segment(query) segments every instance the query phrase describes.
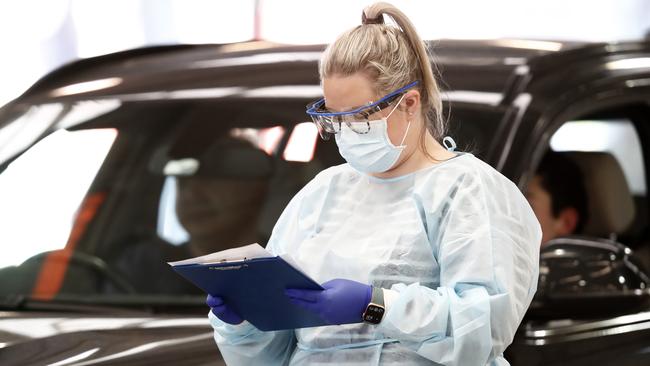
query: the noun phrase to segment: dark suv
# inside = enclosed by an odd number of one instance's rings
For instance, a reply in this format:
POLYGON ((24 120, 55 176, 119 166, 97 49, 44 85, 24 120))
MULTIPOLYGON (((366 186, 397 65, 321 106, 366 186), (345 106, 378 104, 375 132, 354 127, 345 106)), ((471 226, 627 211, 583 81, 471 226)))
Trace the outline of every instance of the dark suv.
MULTIPOLYGON (((209 327, 204 295, 173 272, 165 262, 255 242, 264 245, 279 214, 292 196, 320 170, 343 162, 333 141, 322 141, 305 114, 305 105, 321 95, 316 65, 324 46, 287 46, 256 42, 224 45, 180 46, 145 48, 78 61, 48 74, 20 97, 0 110, 0 251, 0 365, 191 364, 223 364, 209 327)), ((442 41, 431 44, 441 70, 450 132, 462 150, 471 151, 515 182, 524 192, 543 154, 550 149, 572 156, 584 172, 591 215, 581 235, 555 239, 543 248, 539 291, 506 356, 513 365, 650 365, 650 307, 645 268, 650 262, 647 186, 650 157, 650 42, 591 44, 520 40, 442 41), (600 127, 610 142, 623 135, 624 143, 608 145, 595 135, 600 127)))

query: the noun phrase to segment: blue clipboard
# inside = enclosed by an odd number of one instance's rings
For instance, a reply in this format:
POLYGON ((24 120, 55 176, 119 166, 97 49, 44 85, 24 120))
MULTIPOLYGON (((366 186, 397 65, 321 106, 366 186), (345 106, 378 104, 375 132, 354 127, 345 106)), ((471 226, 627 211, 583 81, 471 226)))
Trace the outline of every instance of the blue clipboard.
POLYGON ((289 298, 284 293, 285 288, 293 288, 323 290, 320 285, 300 271, 292 266, 280 257, 267 257, 240 261, 211 264, 190 264, 171 266, 175 271, 207 293, 221 296, 224 300, 233 310, 260 330, 269 331, 310 327, 327 325, 319 316, 290 302, 289 298))

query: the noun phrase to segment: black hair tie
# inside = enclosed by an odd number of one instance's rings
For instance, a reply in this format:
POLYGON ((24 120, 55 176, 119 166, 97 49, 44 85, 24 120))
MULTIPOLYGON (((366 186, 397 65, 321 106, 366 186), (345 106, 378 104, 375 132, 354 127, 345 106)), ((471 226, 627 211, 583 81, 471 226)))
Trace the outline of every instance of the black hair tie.
POLYGON ((374 18, 367 18, 365 12, 366 11, 362 12, 362 23, 363 25, 372 24, 384 24, 384 22, 383 15, 381 14, 374 18))

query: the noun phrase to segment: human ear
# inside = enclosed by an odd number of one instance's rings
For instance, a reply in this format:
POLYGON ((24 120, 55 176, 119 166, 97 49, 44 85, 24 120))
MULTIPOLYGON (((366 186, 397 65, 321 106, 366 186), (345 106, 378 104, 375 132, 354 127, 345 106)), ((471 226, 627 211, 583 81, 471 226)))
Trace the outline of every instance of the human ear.
POLYGON ((572 207, 568 207, 561 211, 557 221, 558 223, 557 232, 558 236, 565 236, 573 234, 575 232, 578 222, 579 218, 579 214, 577 210, 572 207))
POLYGON ((409 113, 411 115, 415 113, 418 109, 420 104, 420 94, 419 92, 415 90, 410 90, 412 91, 407 92, 404 97, 403 104, 405 108, 405 111, 409 113))

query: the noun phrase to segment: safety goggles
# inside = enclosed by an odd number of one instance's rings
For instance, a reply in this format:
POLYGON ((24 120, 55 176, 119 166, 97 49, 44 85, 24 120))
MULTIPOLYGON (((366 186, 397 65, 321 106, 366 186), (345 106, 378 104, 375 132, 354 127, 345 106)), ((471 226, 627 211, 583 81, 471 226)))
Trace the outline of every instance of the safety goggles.
POLYGON ((388 107, 408 90, 418 84, 418 80, 388 94, 375 102, 370 102, 366 105, 349 111, 339 112, 332 112, 326 109, 324 98, 318 100, 307 105, 307 113, 316 125, 320 135, 324 140, 328 140, 333 135, 339 132, 343 123, 344 123, 353 131, 360 134, 365 134, 369 132, 370 128, 369 117, 388 107))

